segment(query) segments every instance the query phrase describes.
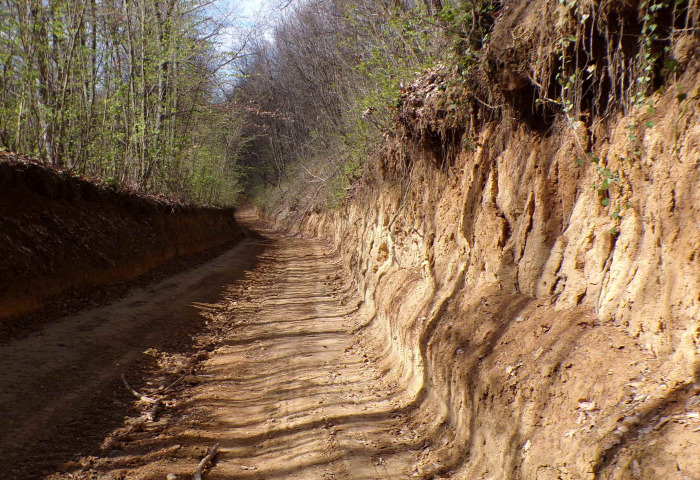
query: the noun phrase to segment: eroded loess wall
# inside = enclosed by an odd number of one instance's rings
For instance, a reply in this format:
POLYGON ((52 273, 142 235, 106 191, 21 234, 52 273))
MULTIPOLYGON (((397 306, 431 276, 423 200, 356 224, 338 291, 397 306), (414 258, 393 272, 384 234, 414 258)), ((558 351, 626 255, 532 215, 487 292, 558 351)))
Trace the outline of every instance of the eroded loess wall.
POLYGON ((134 278, 177 256, 195 253, 224 244, 241 236, 241 230, 234 218, 232 209, 199 208, 176 205, 163 200, 116 192, 81 179, 65 175, 37 164, 4 160, 0 165, 0 323, 22 322, 17 316, 35 310, 59 295, 94 285, 102 285, 134 278))
MULTIPOLYGON (((700 478, 700 163, 700 116, 698 110, 698 62, 694 60, 678 83, 686 87, 690 100, 680 101, 673 88, 654 95, 655 111, 639 109, 598 122, 591 150, 601 162, 581 158, 577 125, 562 120, 543 130, 535 130, 525 121, 483 122, 468 147, 460 147, 449 161, 429 142, 407 137, 388 141, 387 150, 375 165, 375 177, 339 210, 293 219, 294 212, 276 212, 277 219, 334 242, 352 273, 370 319, 366 329, 384 350, 393 371, 414 395, 413 406, 420 406, 415 425, 428 424, 440 439, 423 451, 420 474, 476 479, 700 478), (606 193, 590 187, 601 183, 600 167, 620 173, 620 179, 606 193), (401 163, 403 178, 389 171, 401 163), (603 196, 610 195, 610 205, 603 205, 603 196)), ((441 89, 430 84, 416 87, 417 119, 428 117, 419 104, 441 89)))

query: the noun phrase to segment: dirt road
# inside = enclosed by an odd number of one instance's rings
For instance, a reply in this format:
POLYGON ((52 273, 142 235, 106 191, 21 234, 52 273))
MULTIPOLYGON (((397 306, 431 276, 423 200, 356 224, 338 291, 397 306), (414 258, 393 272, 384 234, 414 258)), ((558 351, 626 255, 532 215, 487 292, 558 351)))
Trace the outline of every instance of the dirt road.
MULTIPOLYGON (((25 339, 0 347, 0 409, 3 413, 0 434, 0 467, 14 478, 118 478, 163 479, 169 474, 188 479, 208 447, 218 442, 221 450, 206 478, 249 479, 373 479, 408 478, 424 444, 406 425, 400 392, 373 363, 371 355, 352 333, 363 320, 355 311, 358 303, 343 287, 341 269, 325 246, 313 240, 286 237, 266 230, 210 262, 133 294, 114 304, 66 318, 25 339), (139 410, 147 406, 134 403, 119 379, 124 372, 143 393, 158 394, 158 388, 189 375, 166 392, 166 407, 156 421, 146 421, 139 410)), ((252 223, 249 215, 241 221, 252 223)))

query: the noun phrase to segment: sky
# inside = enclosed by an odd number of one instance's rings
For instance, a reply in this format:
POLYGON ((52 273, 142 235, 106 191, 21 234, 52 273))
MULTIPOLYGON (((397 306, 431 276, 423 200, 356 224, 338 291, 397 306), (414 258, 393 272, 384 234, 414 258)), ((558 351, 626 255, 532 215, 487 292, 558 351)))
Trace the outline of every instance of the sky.
POLYGON ((254 23, 260 16, 268 16, 281 11, 281 6, 289 6, 297 0, 220 0, 222 5, 236 12, 244 23, 254 23))
POLYGON ((230 41, 242 33, 245 35, 245 30, 255 28, 258 33, 268 37, 275 19, 281 11, 280 6, 288 6, 298 0, 219 0, 214 4, 214 8, 222 12, 230 12, 234 21, 234 26, 230 28, 228 34, 222 39, 223 43, 236 43, 230 41), (241 26, 244 31, 241 33, 241 26))
MULTIPOLYGON (((241 53, 241 48, 251 37, 266 38, 272 41, 272 31, 275 21, 285 9, 279 7, 289 7, 298 0, 217 0, 208 9, 209 15, 215 18, 226 15, 230 21, 230 26, 224 29, 216 40, 218 50, 225 54, 231 53, 236 55, 241 53)), ((220 73, 225 76, 229 74, 236 78, 239 74, 235 63, 223 70, 220 73)))
POLYGON ((246 19, 243 21, 254 21, 255 17, 264 10, 267 8, 267 0, 225 0, 226 3, 236 11, 240 11, 246 19))

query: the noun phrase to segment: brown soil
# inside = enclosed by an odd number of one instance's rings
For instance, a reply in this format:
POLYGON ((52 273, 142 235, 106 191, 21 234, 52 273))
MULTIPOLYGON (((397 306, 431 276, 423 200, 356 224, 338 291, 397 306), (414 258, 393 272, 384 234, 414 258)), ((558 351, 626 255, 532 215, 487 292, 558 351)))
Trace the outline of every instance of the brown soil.
POLYGON ((166 279, 110 305, 69 316, 25 338, 0 347, 0 409, 3 413, 0 466, 12 478, 115 478, 162 479, 169 473, 189 479, 207 448, 218 442, 221 449, 207 478, 258 478, 341 479, 408 478, 417 472, 431 445, 407 424, 412 407, 410 391, 399 388, 398 380, 390 371, 379 369, 375 357, 381 354, 355 333, 368 319, 357 310, 358 302, 350 293, 337 260, 326 246, 309 239, 285 237, 268 230, 259 238, 249 238, 209 263, 166 279), (154 423, 140 415, 147 406, 130 397, 118 377, 124 372, 135 387, 145 394, 157 395, 158 388, 191 374, 167 392, 164 410, 154 423))
POLYGON ((147 272, 135 278, 105 285, 94 285, 61 295, 56 298, 45 303, 39 310, 21 315, 13 316, 10 321, 0 322, 0 344, 25 338, 45 325, 65 316, 78 313, 83 310, 101 307, 122 299, 136 289, 141 288, 148 288, 153 284, 209 261, 230 250, 241 241, 237 239, 219 246, 198 253, 178 256, 147 272))
POLYGON ((431 422, 445 425, 423 474, 469 479, 593 480, 700 479, 700 168, 700 64, 696 55, 676 85, 653 94, 654 109, 643 108, 596 123, 596 138, 589 150, 600 157, 586 161, 579 145, 585 128, 560 119, 543 132, 518 119, 481 122, 472 137, 463 136, 459 123, 444 117, 445 92, 451 88, 439 72, 418 78, 404 93, 397 136, 387 136, 380 153, 366 167, 369 172, 340 208, 303 213, 304 209, 280 207, 270 218, 305 234, 327 238, 336 246, 363 300, 376 319, 366 330, 388 353, 384 366, 398 372, 431 422), (620 184, 600 192, 601 175, 617 172, 620 184), (688 96, 676 95, 681 86, 688 96))
POLYGON ((79 177, 24 158, 17 159, 5 152, 0 152, 0 256, 3 260, 0 264, 0 334, 21 330, 28 319, 21 316, 39 309, 58 297, 98 285, 108 285, 121 281, 129 281, 174 258, 204 251, 237 239, 242 234, 234 219, 232 209, 195 207, 179 204, 166 199, 109 188, 95 180, 79 177))

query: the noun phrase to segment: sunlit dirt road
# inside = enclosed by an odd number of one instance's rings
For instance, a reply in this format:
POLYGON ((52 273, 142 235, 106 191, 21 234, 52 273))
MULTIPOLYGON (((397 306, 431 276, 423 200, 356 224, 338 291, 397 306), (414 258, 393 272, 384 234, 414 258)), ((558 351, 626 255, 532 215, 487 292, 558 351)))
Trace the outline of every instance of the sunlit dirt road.
POLYGON ((137 478, 141 479, 190 478, 209 447, 219 443, 219 453, 204 477, 214 479, 396 479, 407 478, 424 444, 406 425, 400 389, 375 366, 371 354, 352 333, 366 320, 356 313, 358 302, 344 286, 341 269, 327 247, 317 241, 280 235, 257 224, 249 212, 243 212, 240 221, 261 231, 214 260, 130 296, 112 305, 60 320, 28 338, 0 347, 0 419, 0 466, 14 478, 137 478), (130 396, 119 377, 124 373, 141 393, 164 401, 154 421, 143 416, 149 405, 130 396))

